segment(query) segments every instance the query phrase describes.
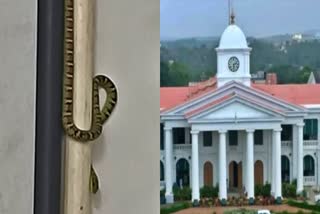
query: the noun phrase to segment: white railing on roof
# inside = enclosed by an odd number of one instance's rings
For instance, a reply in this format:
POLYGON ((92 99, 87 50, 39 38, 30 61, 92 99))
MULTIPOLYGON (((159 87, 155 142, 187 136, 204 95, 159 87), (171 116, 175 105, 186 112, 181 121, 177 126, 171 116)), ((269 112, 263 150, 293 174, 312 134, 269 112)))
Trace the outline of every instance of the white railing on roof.
POLYGON ((304 140, 304 146, 317 146, 318 144, 318 140, 304 140))
POLYGON ((174 144, 173 147, 174 150, 191 150, 192 145, 190 144, 174 144))
POLYGON ((290 147, 292 145, 292 141, 281 141, 282 148, 283 147, 290 147))
POLYGON ((311 185, 315 185, 316 183, 316 177, 314 176, 304 176, 304 185, 310 186, 311 185))

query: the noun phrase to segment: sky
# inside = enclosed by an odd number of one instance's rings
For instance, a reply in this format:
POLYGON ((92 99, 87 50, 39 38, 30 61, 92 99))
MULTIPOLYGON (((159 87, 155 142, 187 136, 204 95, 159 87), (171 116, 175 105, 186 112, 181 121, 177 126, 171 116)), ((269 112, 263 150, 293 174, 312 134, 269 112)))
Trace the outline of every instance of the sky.
MULTIPOLYGON (((289 33, 297 33, 309 30, 320 29, 320 0, 231 0, 236 16, 235 21, 238 26, 242 29, 247 36, 252 36, 259 37, 289 33)), ((212 36, 220 36, 228 23, 228 0, 160 0, 160 39, 175 38, 201 37, 212 36)))

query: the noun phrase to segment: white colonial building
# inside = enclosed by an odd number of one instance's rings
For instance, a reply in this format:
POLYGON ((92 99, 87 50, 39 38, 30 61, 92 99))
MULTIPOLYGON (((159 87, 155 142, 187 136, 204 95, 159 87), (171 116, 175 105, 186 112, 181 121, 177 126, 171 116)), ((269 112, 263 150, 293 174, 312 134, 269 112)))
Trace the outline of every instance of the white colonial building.
POLYGON ((282 182, 297 181, 297 192, 301 192, 306 186, 318 186, 320 182, 319 170, 320 142, 319 128, 320 110, 320 85, 316 84, 287 85, 271 84, 255 84, 251 82, 250 67, 250 56, 251 48, 248 47, 245 35, 237 25, 231 23, 222 34, 217 52, 217 75, 209 80, 187 87, 161 87, 161 158, 160 162, 161 170, 161 184, 166 190, 166 198, 168 203, 173 201, 172 185, 174 184, 192 187, 192 201, 200 199, 200 188, 205 185, 219 185, 219 198, 222 200, 227 199, 228 192, 244 186, 249 199, 254 199, 254 184, 271 183, 272 194, 278 199, 282 198, 282 182))

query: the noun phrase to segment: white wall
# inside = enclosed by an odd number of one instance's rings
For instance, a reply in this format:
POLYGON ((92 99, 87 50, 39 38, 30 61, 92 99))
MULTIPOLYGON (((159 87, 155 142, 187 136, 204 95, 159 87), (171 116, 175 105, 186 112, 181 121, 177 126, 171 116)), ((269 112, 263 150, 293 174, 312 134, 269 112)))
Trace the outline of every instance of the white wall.
POLYGON ((105 74, 112 78, 118 87, 119 99, 116 109, 105 126, 102 138, 93 147, 93 163, 101 183, 101 190, 93 199, 93 214, 113 213, 118 214, 127 213, 136 214, 160 212, 159 180, 160 174, 159 161, 160 157, 159 146, 160 135, 159 130, 160 123, 159 114, 159 96, 160 74, 159 62, 160 58, 159 23, 159 0, 138 0, 134 1, 126 0, 97 0, 97 35, 95 72, 105 74))
POLYGON ((1 76, 0 81, 0 178, 0 214, 27 213, 33 213, 33 195, 34 163, 35 104, 36 62, 36 11, 37 5, 35 0, 28 1, 8 0, 0 0, 0 72, 1 76))

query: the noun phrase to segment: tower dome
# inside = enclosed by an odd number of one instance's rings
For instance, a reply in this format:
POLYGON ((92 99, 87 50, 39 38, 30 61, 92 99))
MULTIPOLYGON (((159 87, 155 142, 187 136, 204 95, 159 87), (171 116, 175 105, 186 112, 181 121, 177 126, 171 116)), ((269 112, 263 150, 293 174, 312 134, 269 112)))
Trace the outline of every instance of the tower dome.
POLYGON ((235 16, 232 12, 230 23, 228 27, 224 31, 221 37, 219 46, 220 47, 216 48, 217 54, 217 79, 218 87, 220 87, 231 81, 236 81, 241 83, 249 87, 251 86, 250 63, 250 56, 251 48, 248 46, 246 38, 242 30, 235 24, 234 20, 235 16))
POLYGON ((220 42, 218 49, 247 49, 248 47, 246 38, 243 32, 237 25, 233 24, 231 24, 225 29, 221 37, 220 42))

